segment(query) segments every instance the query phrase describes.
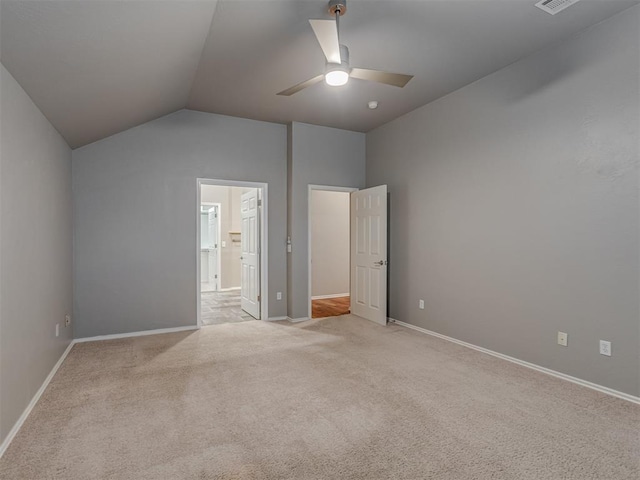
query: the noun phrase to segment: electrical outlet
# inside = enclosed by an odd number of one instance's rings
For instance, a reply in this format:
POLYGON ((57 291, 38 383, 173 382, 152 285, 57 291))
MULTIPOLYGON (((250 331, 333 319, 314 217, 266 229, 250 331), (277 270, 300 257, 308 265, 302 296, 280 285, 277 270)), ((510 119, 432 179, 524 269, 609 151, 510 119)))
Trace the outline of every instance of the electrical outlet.
POLYGON ((277 300, 282 300, 282 292, 277 292, 276 296, 277 300))
POLYGON ((65 327, 67 327, 71 325, 71 317, 68 313, 65 317, 65 327))
POLYGON ((612 355, 611 342, 609 341, 600 340, 599 345, 599 351, 601 355, 610 356, 612 355))
POLYGON ((55 336, 58 337, 59 335, 59 323, 56 323, 55 328, 55 336))
POLYGON ((560 330, 557 335, 557 343, 562 346, 565 346, 565 348, 568 344, 568 334, 564 332, 560 332, 560 330))
POLYGON ((419 309, 424 309, 425 307, 425 305, 424 300, 420 299, 419 302, 419 309))

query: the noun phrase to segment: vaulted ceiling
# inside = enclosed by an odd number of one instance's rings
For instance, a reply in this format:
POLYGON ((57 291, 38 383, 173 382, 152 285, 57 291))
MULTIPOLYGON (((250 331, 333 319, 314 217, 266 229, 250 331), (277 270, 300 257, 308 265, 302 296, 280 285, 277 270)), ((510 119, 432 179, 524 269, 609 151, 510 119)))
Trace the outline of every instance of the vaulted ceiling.
POLYGON ((341 41, 349 47, 352 65, 415 75, 404 89, 352 79, 345 87, 332 87, 319 83, 290 97, 276 96, 279 91, 323 72, 325 60, 307 20, 311 18, 328 18, 326 0, 0 0, 0 60, 73 149, 183 108, 282 123, 298 121, 365 132, 476 80, 542 48, 547 47, 640 2, 636 0, 583 0, 553 17, 534 7, 537 0, 347 0, 348 12, 340 19, 341 41), (367 101, 378 100, 379 109, 368 110, 367 101))

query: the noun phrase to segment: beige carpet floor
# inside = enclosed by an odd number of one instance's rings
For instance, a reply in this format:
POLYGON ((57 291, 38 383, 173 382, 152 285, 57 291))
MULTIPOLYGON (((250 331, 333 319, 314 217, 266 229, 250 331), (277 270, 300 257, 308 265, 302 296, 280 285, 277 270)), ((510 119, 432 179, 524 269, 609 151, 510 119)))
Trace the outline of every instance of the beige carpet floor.
POLYGON ((212 326, 198 331, 77 344, 0 462, 1 479, 368 479, 592 479, 615 480, 640 478, 640 407, 396 325, 384 327, 348 315, 293 324, 253 321, 212 326))

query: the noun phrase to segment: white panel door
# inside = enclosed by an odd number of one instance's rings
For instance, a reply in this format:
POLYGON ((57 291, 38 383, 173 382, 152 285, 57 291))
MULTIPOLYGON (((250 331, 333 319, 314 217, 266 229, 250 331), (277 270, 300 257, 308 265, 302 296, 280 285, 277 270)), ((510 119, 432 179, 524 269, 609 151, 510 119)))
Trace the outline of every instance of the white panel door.
POLYGON ((258 188, 253 190, 241 196, 241 308, 256 319, 260 319, 260 263, 259 240, 260 236, 259 227, 259 207, 258 188))
POLYGON ((208 237, 209 241, 208 250, 208 281, 216 292, 218 289, 218 263, 219 259, 218 252, 218 209, 216 205, 208 210, 208 237))
POLYGON ((387 324, 387 186, 383 185, 351 193, 351 313, 383 325, 387 324))

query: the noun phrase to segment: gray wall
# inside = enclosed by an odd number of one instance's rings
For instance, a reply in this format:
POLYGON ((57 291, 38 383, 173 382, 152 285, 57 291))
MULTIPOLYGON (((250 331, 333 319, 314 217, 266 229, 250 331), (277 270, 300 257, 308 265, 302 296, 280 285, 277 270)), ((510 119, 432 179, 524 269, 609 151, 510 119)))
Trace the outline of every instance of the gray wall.
POLYGON ((308 184, 362 188, 365 184, 365 135, 360 133, 294 122, 290 127, 289 177, 290 198, 289 207, 289 232, 292 242, 292 251, 289 255, 289 273, 288 292, 289 305, 288 316, 294 319, 307 317, 309 312, 308 268, 308 184))
POLYGON ((71 150, 6 69, 0 65, 0 342, 0 443, 5 438, 70 342, 72 336, 72 327, 64 328, 65 314, 71 313, 72 303, 71 150), (55 337, 55 324, 60 322, 60 337, 55 337))
POLYGON ((350 193, 333 191, 313 190, 311 201, 311 236, 312 262, 312 297, 350 293, 350 193))
POLYGON ((639 8, 633 8, 560 44, 540 52, 367 134, 367 185, 387 183, 391 192, 390 315, 394 318, 634 395, 640 394, 639 245, 638 159, 639 105, 639 8), (598 354, 598 339, 612 341, 613 357, 607 358, 598 354), (567 349, 556 344, 557 330, 570 334, 567 349), (418 299, 425 299, 426 309, 418 310, 418 299))
POLYGON ((196 325, 196 178, 268 182, 269 248, 269 316, 286 316, 285 300, 277 301, 275 292, 286 290, 286 126, 187 110, 183 110, 73 151, 74 225, 74 310, 76 318, 76 337, 81 337, 192 325, 196 325))

